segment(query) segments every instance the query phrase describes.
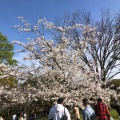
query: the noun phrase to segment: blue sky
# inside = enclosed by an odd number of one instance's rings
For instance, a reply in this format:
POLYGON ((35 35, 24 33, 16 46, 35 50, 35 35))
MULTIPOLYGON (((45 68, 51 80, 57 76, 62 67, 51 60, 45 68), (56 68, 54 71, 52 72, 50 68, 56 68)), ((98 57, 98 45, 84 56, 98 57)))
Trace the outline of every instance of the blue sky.
MULTIPOLYGON (((25 17, 26 19, 30 21, 30 23, 34 23, 40 17, 44 17, 48 19, 50 21, 54 21, 55 17, 63 17, 65 13, 67 13, 71 14, 77 10, 82 10, 91 11, 91 12, 94 17, 94 18, 98 18, 100 14, 100 10, 106 8, 110 9, 113 13, 117 12, 120 8, 120 0, 0 0, 0 32, 7 36, 10 41, 16 40, 25 41, 25 39, 26 35, 24 34, 18 33, 17 30, 11 29, 11 26, 13 26, 21 23, 16 19, 16 17, 21 16, 25 17)), ((15 49, 17 49, 16 46, 15 49)))
MULTIPOLYGON (((120 0, 0 0, 0 32, 7 36, 10 41, 17 40, 21 41, 25 41, 26 40, 25 38, 30 36, 21 33, 18 33, 17 30, 11 29, 11 26, 18 25, 19 23, 19 21, 15 18, 18 16, 22 16, 24 17, 32 23, 33 23, 40 17, 46 18, 50 21, 54 21, 55 17, 63 17, 65 13, 67 13, 71 14, 77 10, 82 10, 91 11, 92 15, 94 18, 98 18, 100 14, 100 10, 105 9, 110 9, 111 11, 111 12, 115 13, 120 10, 120 0)), ((22 55, 15 55, 15 58, 19 60, 21 60, 22 55)), ((15 50, 19 49, 19 47, 17 46, 15 46, 15 50)))

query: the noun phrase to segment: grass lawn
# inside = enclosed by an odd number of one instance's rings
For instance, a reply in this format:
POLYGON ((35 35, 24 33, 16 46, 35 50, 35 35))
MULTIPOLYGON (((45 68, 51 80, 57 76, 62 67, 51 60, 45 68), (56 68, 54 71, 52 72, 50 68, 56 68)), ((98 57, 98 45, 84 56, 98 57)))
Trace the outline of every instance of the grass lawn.
POLYGON ((120 120, 120 118, 117 117, 119 117, 117 111, 113 109, 113 110, 110 111, 111 118, 112 116, 114 119, 115 120, 120 120))
MULTIPOLYGON (((120 118, 118 118, 118 115, 117 113, 116 110, 113 109, 113 110, 110 111, 110 115, 111 115, 111 117, 113 117, 114 118, 114 120, 120 120, 120 118)), ((37 120, 49 120, 47 118, 41 118, 37 120)), ((82 117, 81 117, 81 120, 82 120, 82 117)), ((81 116, 83 116, 81 115, 81 116)))

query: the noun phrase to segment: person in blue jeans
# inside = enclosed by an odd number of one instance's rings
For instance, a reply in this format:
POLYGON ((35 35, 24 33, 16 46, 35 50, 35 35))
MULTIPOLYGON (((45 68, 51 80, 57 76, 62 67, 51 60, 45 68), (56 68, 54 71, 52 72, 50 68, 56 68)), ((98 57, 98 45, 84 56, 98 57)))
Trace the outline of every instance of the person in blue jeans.
POLYGON ((94 111, 89 104, 88 98, 87 100, 85 97, 82 101, 83 105, 85 108, 83 111, 83 120, 91 120, 91 116, 95 113, 94 111))

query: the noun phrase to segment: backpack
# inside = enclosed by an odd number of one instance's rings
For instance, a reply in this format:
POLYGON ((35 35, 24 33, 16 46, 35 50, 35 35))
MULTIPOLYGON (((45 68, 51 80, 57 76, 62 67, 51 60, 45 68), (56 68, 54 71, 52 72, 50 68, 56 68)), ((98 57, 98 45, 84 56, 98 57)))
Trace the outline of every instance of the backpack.
POLYGON ((90 115, 91 120, 98 120, 97 115, 96 117, 95 113, 92 114, 92 116, 88 110, 84 109, 87 111, 88 111, 88 112, 90 115))
POLYGON ((91 120, 98 120, 97 116, 94 114, 90 116, 91 120))
POLYGON ((65 113, 65 106, 64 109, 64 114, 61 120, 67 120, 68 118, 65 113))

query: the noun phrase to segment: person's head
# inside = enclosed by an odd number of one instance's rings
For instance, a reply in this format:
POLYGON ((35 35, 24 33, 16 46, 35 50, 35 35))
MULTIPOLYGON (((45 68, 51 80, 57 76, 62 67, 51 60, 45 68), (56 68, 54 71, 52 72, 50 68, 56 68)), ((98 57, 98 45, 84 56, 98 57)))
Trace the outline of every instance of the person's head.
POLYGON ((33 110, 32 108, 32 112, 35 112, 34 108, 33 110))
POLYGON ((99 98, 97 100, 98 103, 102 102, 102 100, 103 99, 99 98))
POLYGON ((73 104, 73 108, 76 107, 78 107, 77 103, 75 101, 73 104))
POLYGON ((59 104, 63 104, 64 103, 64 99, 66 98, 58 98, 57 103, 59 104))
POLYGON ((17 118, 20 117, 20 112, 17 113, 17 118))
POLYGON ((84 98, 82 101, 84 107, 86 107, 89 103, 88 99, 84 98))

